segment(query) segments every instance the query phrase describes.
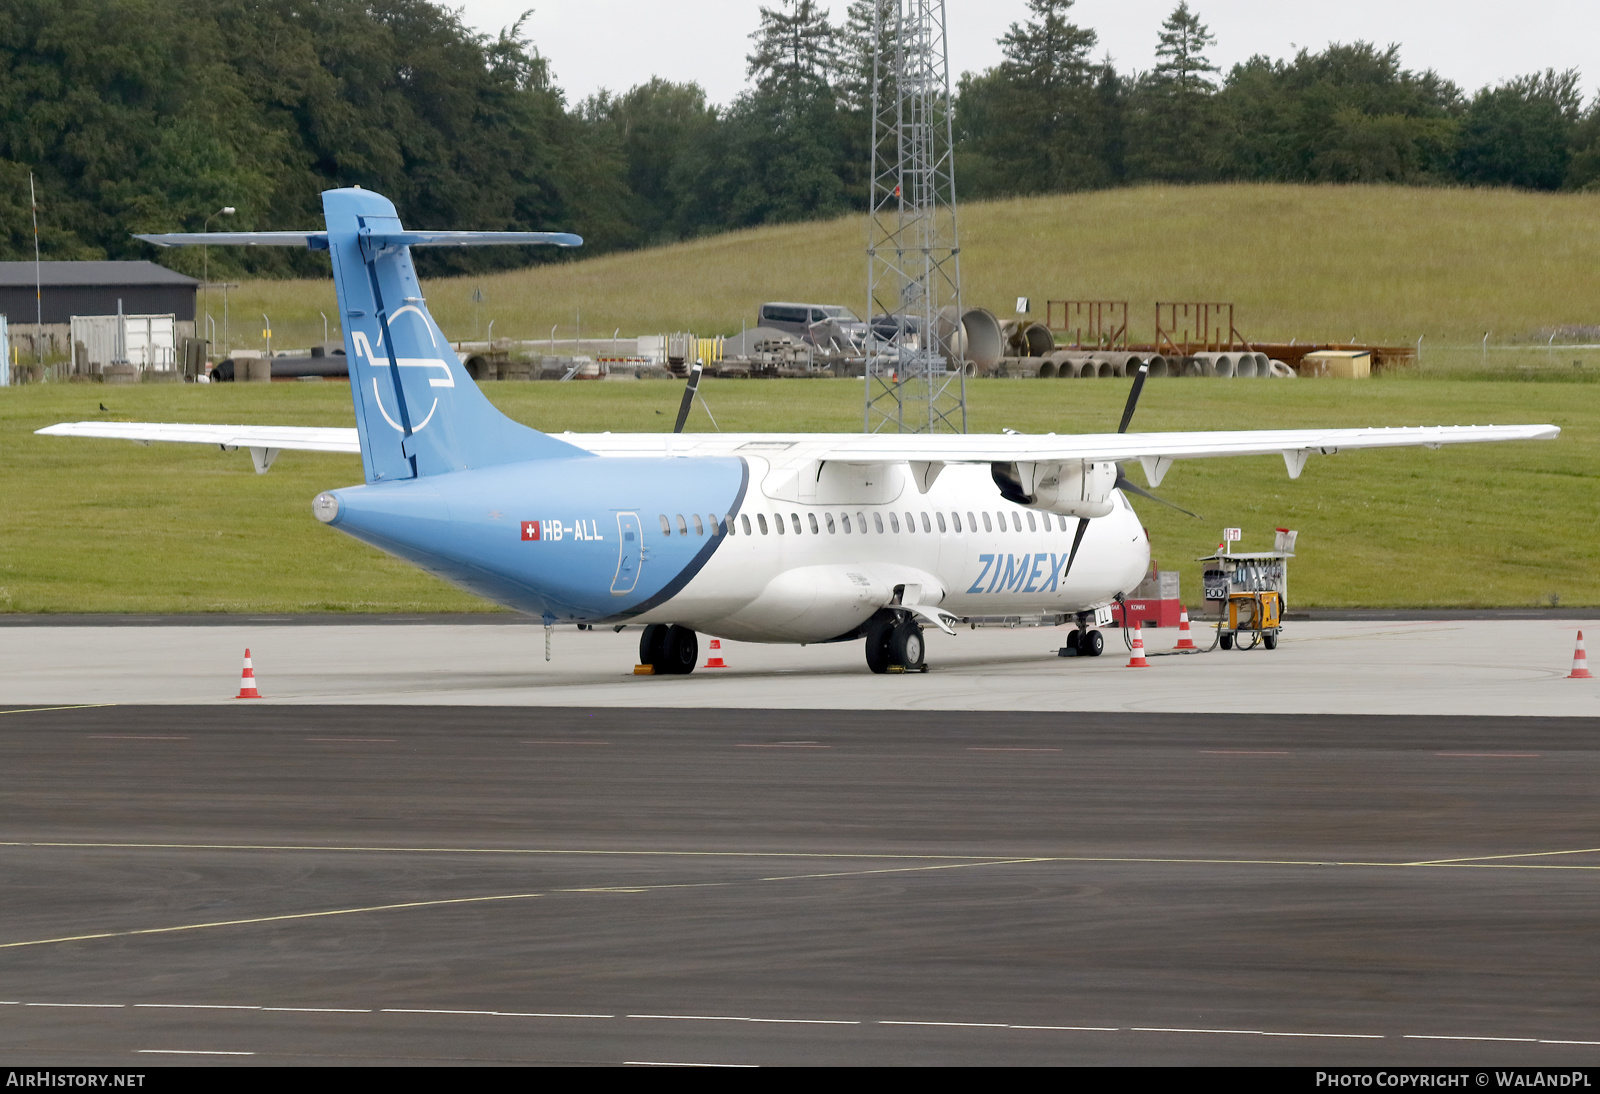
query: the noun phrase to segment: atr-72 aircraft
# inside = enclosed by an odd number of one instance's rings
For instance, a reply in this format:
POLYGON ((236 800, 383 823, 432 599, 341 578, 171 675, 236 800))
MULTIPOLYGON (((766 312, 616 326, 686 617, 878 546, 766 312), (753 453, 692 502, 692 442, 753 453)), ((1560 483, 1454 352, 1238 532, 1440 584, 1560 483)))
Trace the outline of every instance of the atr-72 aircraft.
POLYGON ((1118 461, 1139 461, 1152 488, 1178 459, 1280 453, 1295 478, 1310 454, 1352 449, 1554 438, 1552 425, 1127 433, 1138 381, 1117 433, 1086 435, 616 434, 548 435, 504 417, 477 388, 426 308, 410 255, 411 246, 582 243, 576 236, 548 233, 406 231, 388 199, 355 187, 324 193, 325 231, 141 236, 155 244, 291 245, 330 252, 350 374, 356 429, 80 422, 50 426, 42 434, 247 446, 263 473, 282 449, 360 453, 366 484, 323 492, 311 502, 316 519, 500 604, 554 623, 645 624, 639 659, 661 673, 689 673, 698 661, 697 633, 756 642, 815 643, 862 639, 873 672, 923 667, 923 626, 1026 616, 1077 624, 1068 643, 1089 656, 1101 652, 1109 603, 1138 584, 1149 565, 1149 542, 1125 494, 1145 492, 1122 476, 1118 461))

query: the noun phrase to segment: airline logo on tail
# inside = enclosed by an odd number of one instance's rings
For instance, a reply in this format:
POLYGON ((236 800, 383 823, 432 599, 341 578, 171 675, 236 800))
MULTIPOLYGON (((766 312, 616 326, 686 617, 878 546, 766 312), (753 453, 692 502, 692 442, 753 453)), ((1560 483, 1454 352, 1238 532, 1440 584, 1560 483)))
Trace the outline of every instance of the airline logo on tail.
MULTIPOLYGON (((441 370, 443 376, 429 376, 429 386, 433 388, 454 388, 455 382, 452 370, 440 351, 433 327, 426 315, 416 304, 406 304, 390 317, 388 328, 396 349, 401 344, 395 326, 408 313, 417 316, 437 357, 394 357, 394 363, 400 368, 428 368, 441 370)), ((353 329, 350 333, 357 359, 364 359, 372 368, 389 369, 390 363, 388 355, 377 353, 364 331, 353 329)), ((398 432, 404 433, 405 429, 384 407, 378 379, 375 375, 372 379, 373 394, 379 410, 386 422, 398 432)), ((427 415, 412 429, 413 433, 420 432, 431 420, 439 405, 439 399, 435 397, 427 415)), ((383 337, 380 332, 376 349, 382 351, 383 337)), ((444 352, 451 352, 447 346, 444 352)))

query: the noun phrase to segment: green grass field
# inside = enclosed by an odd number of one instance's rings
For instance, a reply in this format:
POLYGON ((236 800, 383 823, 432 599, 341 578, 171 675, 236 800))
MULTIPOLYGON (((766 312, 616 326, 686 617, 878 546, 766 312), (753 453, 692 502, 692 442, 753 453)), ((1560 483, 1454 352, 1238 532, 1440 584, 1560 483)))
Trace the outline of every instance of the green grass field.
MULTIPOLYGON (((1152 338, 1154 301, 1233 301, 1240 331, 1251 339, 1423 344, 1423 372, 1475 372, 1483 364, 1476 347, 1487 331, 1492 343, 1527 342, 1539 327, 1600 323, 1591 286, 1600 264, 1600 193, 1554 194, 1493 190, 1239 184, 1191 187, 1148 187, 968 204, 960 212, 964 299, 1009 318, 1018 295, 1033 298, 1038 319, 1048 299, 1127 300, 1134 340, 1152 338)), ((450 338, 474 338, 473 291, 485 293, 476 320, 480 333, 493 318, 496 338, 537 339, 574 336, 576 314, 588 338, 691 329, 703 335, 737 333, 765 299, 801 299, 864 305, 864 222, 859 218, 766 227, 663 247, 480 277, 432 281, 426 287, 430 307, 450 338)), ((337 327, 331 281, 255 282, 230 292, 230 328, 239 346, 259 347, 260 312, 270 314, 279 347, 321 340, 323 311, 337 327)), ((1551 371, 1572 378, 1571 355, 1520 352, 1493 356, 1490 372, 1551 371)), ((212 310, 221 328, 221 296, 213 293, 212 310)), ((1585 368, 1600 372, 1600 354, 1591 354, 1585 368)))
MULTIPOLYGON (((1279 457, 1179 462, 1159 492, 1203 515, 1198 521, 1135 498, 1163 567, 1181 569, 1186 600, 1199 600, 1197 556, 1210 552, 1226 524, 1244 528, 1243 549, 1268 547, 1277 524, 1301 530, 1300 553, 1290 570, 1294 606, 1393 606, 1600 605, 1600 386, 1384 379, 1367 382, 1152 381, 1134 426, 1145 430, 1313 426, 1553 422, 1565 431, 1556 442, 1313 456, 1300 480, 1289 481, 1279 457)), ((254 474, 247 455, 189 446, 36 437, 31 431, 53 422, 86 419, 345 425, 353 420, 344 384, 306 384, 113 387, 56 383, 0 390, 0 612, 328 612, 488 610, 488 605, 315 522, 308 504, 317 491, 360 481, 357 458, 285 452, 265 477, 254 474)), ((682 390, 677 382, 598 383, 499 383, 484 387, 509 415, 543 429, 651 431, 669 428, 682 390)), ((1127 381, 983 380, 970 385, 973 431, 1103 431, 1114 427, 1127 391, 1127 381)), ((861 428, 860 381, 706 381, 702 389, 723 429, 852 431, 861 428)), ((698 410, 689 428, 710 428, 698 410)))

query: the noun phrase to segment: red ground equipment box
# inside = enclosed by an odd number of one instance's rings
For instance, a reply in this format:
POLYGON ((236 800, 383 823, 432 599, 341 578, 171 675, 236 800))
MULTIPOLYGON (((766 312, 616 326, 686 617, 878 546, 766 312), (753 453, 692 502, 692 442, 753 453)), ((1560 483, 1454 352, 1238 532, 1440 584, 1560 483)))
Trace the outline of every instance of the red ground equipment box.
MULTIPOLYGON (((1152 563, 1152 570, 1125 601, 1128 617, 1125 624, 1130 627, 1136 623, 1144 627, 1177 627, 1182 606, 1179 589, 1179 573, 1175 571, 1158 571, 1152 563)), ((1114 624, 1123 626, 1122 606, 1114 603, 1112 607, 1114 624)))

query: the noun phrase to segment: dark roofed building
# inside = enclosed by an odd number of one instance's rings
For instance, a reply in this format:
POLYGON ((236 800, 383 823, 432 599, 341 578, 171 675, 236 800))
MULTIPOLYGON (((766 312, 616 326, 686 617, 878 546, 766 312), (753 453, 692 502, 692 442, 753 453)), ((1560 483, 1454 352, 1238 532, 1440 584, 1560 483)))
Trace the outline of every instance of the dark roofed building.
MULTIPOLYGON (((196 294, 200 281, 147 261, 52 261, 39 263, 44 324, 64 324, 74 316, 115 315, 120 298, 124 314, 173 314, 178 322, 193 322, 196 312, 196 294)), ((14 325, 36 322, 35 263, 26 261, 0 262, 0 311, 14 325)))

